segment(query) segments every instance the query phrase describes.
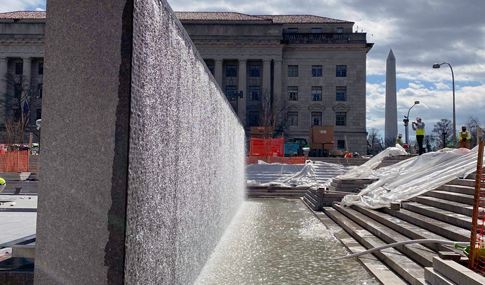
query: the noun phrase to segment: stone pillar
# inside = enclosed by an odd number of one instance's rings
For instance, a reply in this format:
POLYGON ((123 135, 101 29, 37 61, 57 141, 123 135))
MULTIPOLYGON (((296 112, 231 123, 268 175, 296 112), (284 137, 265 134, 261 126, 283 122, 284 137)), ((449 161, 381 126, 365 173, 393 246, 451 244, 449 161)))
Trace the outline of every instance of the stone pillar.
POLYGON ((267 59, 264 59, 263 62, 263 83, 262 96, 270 96, 271 86, 271 60, 267 59))
POLYGON ((215 59, 215 63, 214 76, 216 80, 216 81, 222 90, 222 84, 223 60, 224 59, 215 59))
MULTIPOLYGON (((5 102, 5 95, 7 91, 7 79, 6 77, 8 69, 8 58, 0 58, 0 101, 5 102)), ((4 106, 0 108, 0 123, 2 126, 5 120, 5 111, 6 107, 4 106)))
POLYGON ((30 58, 22 58, 23 60, 23 79, 22 77, 23 83, 23 89, 26 90, 31 90, 31 74, 32 58, 28 57, 30 58))
POLYGON ((274 96, 275 100, 280 100, 281 104, 285 97, 282 93, 282 79, 281 75, 282 69, 282 60, 280 59, 275 59, 274 62, 274 96))
POLYGON ((243 91, 243 98, 239 98, 238 101, 238 111, 237 109, 238 116, 243 124, 244 125, 246 125, 246 107, 248 95, 247 88, 247 60, 245 59, 240 59, 239 61, 238 76, 238 83, 239 85, 238 90, 239 92, 243 91))

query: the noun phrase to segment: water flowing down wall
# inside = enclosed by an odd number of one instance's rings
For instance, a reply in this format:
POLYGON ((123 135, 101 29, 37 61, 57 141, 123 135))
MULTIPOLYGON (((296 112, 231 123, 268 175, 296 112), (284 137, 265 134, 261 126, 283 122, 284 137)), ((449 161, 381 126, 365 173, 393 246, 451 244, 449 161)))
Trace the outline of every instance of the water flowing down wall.
POLYGON ((35 270, 35 284, 190 284, 195 280, 244 198, 245 190, 244 165, 244 129, 166 1, 162 0, 49 0, 47 11, 42 136, 35 270))
POLYGON ((185 31, 165 1, 135 0, 132 78, 132 107, 130 146, 130 172, 129 179, 127 225, 126 282, 142 284, 190 284, 197 276, 244 198, 244 131, 222 93, 210 75, 185 31))

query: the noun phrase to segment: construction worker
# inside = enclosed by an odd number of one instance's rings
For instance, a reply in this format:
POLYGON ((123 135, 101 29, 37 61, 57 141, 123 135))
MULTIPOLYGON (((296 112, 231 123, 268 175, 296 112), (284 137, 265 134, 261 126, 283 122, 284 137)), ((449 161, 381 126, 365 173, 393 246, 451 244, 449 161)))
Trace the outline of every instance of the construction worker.
POLYGON ((423 122, 422 121, 421 117, 417 117, 416 120, 418 122, 412 122, 412 127, 416 132, 416 138, 418 143, 419 151, 419 155, 421 155, 424 153, 423 142, 424 137, 425 133, 425 123, 423 122))
POLYGON ((470 147, 470 142, 471 136, 470 132, 466 130, 466 126, 462 126, 462 130, 459 134, 458 132, 459 143, 459 147, 461 148, 465 148, 469 149, 470 147))
POLYGON ((396 140, 396 143, 402 146, 403 146, 402 134, 399 134, 396 140))
POLYGON ((0 177, 0 192, 2 192, 6 186, 6 181, 4 179, 0 177))

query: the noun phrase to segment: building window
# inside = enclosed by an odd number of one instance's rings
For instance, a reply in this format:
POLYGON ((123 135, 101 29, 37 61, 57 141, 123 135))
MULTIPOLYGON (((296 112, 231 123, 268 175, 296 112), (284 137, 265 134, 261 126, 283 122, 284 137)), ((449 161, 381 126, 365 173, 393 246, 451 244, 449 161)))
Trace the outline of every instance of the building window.
POLYGON ((345 140, 338 140, 337 143, 337 148, 340 149, 345 149, 345 140))
POLYGON ((39 75, 43 75, 44 69, 43 62, 40 62, 38 68, 38 73, 39 75))
POLYGON ((258 65, 250 65, 249 72, 250 77, 260 77, 260 66, 258 65))
POLYGON ((336 126, 346 126, 346 113, 344 112, 337 112, 336 115, 336 126))
POLYGON ((342 34, 343 32, 343 28, 342 27, 338 27, 337 29, 337 33, 338 33, 342 34))
POLYGON ((298 124, 298 112, 288 112, 287 119, 288 117, 288 125, 291 126, 297 126, 298 124))
POLYGON ((255 111, 249 111, 248 116, 248 124, 250 127, 253 126, 258 126, 259 124, 259 112, 255 111))
POLYGON ((288 33, 298 33, 298 28, 288 28, 288 33))
POLYGON ((24 74, 23 73, 23 63, 21 62, 17 62, 15 65, 15 74, 20 75, 24 74))
POLYGON ((42 98, 43 88, 43 84, 38 84, 37 96, 38 98, 42 98))
POLYGON ((336 101, 347 101, 346 96, 346 86, 337 86, 336 89, 336 101))
POLYGON ((18 98, 21 96, 22 91, 22 87, 21 83, 15 83, 14 88, 14 95, 17 99, 18 98))
POLYGON ((298 77, 298 65, 288 65, 288 77, 298 77))
POLYGON ((289 100, 292 101, 298 101, 298 86, 288 86, 288 90, 289 100))
POLYGON ((311 115, 312 126, 321 126, 322 124, 322 112, 312 112, 311 115))
POLYGON ((322 66, 320 65, 313 65, 312 68, 312 77, 322 77, 322 66))
POLYGON ((312 28, 311 31, 311 33, 322 33, 322 29, 320 28, 312 28))
POLYGON ((236 65, 226 65, 226 77, 236 77, 237 75, 237 70, 236 65))
POLYGON ((214 75, 214 65, 207 65, 208 68, 212 75, 214 75))
POLYGON ((346 73, 347 67, 346 65, 337 65, 336 68, 336 76, 339 77, 346 77, 346 73))
POLYGON ((322 101, 322 87, 320 86, 313 86, 312 89, 312 101, 322 101))
POLYGON ((261 100, 261 96, 260 95, 261 90, 260 86, 249 86, 249 100, 252 101, 257 101, 261 100))
POLYGON ((37 109, 36 112, 36 120, 41 119, 41 109, 37 109))
POLYGON ((236 100, 237 98, 237 86, 233 85, 230 85, 226 86, 226 96, 229 101, 236 100))

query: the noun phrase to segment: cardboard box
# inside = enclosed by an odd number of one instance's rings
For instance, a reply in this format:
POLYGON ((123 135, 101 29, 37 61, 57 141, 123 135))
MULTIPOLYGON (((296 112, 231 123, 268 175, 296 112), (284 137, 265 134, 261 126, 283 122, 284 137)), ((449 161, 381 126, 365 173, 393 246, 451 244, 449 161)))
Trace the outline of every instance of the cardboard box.
POLYGON ((325 143, 325 149, 329 149, 331 152, 334 148, 334 127, 332 126, 313 126, 311 127, 310 128, 310 146, 311 148, 322 149, 323 143, 325 143))

